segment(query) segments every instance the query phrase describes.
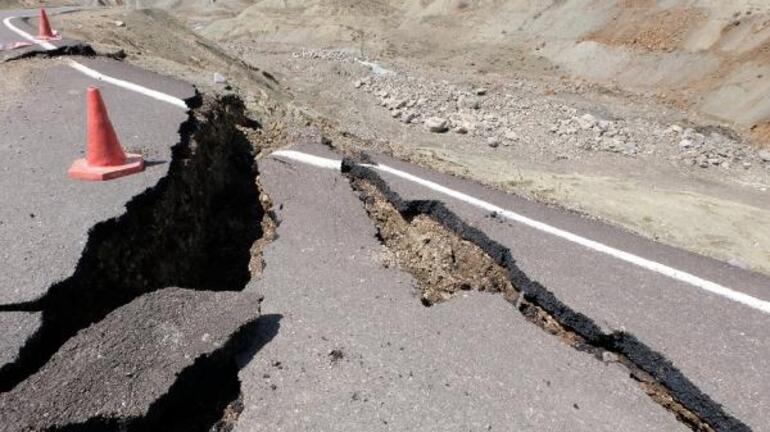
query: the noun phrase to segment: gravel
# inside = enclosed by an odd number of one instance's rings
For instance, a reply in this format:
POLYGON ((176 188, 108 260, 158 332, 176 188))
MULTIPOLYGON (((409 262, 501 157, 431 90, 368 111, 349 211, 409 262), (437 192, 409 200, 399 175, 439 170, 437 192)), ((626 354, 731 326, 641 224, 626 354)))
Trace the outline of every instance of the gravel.
MULTIPOLYGON (((662 160, 684 168, 700 170, 746 170, 757 167, 770 171, 770 151, 756 149, 742 142, 736 133, 718 126, 697 127, 692 125, 686 126, 632 116, 617 118, 602 111, 590 112, 565 103, 567 98, 545 96, 536 82, 514 79, 506 86, 460 85, 403 73, 373 74, 368 69, 365 77, 352 80, 353 87, 374 97, 390 116, 410 127, 420 126, 434 133, 454 132, 476 140, 480 145, 494 148, 522 146, 557 159, 574 159, 589 158, 598 151, 624 157, 662 160)), ((348 63, 361 63, 349 50, 311 50, 294 53, 294 57, 348 63)), ((580 91, 583 84, 564 84, 560 91, 580 91)), ((378 64, 368 59, 367 64, 378 64)))

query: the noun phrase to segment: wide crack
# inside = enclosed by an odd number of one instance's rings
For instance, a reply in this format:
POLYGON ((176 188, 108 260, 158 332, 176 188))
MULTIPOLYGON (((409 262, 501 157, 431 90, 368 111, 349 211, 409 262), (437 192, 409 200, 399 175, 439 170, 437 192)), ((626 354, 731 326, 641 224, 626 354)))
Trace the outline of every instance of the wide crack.
POLYGON ((512 302, 518 298, 518 294, 513 288, 508 278, 507 273, 473 243, 463 240, 442 228, 437 222, 424 215, 418 215, 407 222, 370 182, 363 181, 354 181, 354 185, 362 194, 364 206, 369 216, 376 221, 380 240, 386 245, 389 252, 382 257, 387 267, 393 261, 410 272, 420 282, 421 300, 426 306, 449 299, 458 291, 471 290, 503 293, 506 299, 512 302))
POLYGON ((252 145, 239 128, 255 126, 245 118, 243 103, 235 97, 227 96, 215 100, 207 99, 200 108, 191 111, 189 119, 180 126, 180 142, 174 146, 168 174, 156 186, 131 199, 124 215, 99 223, 91 229, 84 251, 72 276, 52 286, 42 298, 28 303, 0 306, 0 311, 42 311, 42 325, 20 350, 17 360, 0 368, 0 391, 8 391, 40 369, 63 344, 80 330, 102 319, 113 310, 146 293, 170 286, 176 286, 199 290, 242 290, 251 278, 261 248, 252 246, 263 236, 264 211, 260 199, 265 200, 256 183, 258 173, 252 145))
POLYGON ((722 407, 699 389, 665 358, 628 333, 620 332, 606 334, 589 318, 569 308, 538 282, 532 280, 518 268, 508 249, 491 239, 482 232, 468 225, 438 201, 403 201, 374 170, 346 158, 343 162, 343 171, 348 177, 354 190, 358 191, 365 208, 378 230, 378 236, 390 252, 385 255, 384 265, 393 261, 413 275, 419 284, 422 302, 427 306, 451 298, 459 290, 470 289, 499 292, 529 321, 573 348, 591 355, 600 361, 620 363, 628 369, 630 375, 654 401, 674 414, 679 421, 696 431, 750 431, 749 427, 724 411, 722 407))

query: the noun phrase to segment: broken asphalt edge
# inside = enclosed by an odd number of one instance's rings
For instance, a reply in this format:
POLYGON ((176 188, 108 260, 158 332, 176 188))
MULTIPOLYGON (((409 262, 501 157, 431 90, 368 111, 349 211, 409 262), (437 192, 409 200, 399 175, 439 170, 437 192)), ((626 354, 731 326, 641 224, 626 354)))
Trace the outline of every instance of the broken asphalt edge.
MULTIPOLYGON (((540 283, 531 279, 518 266, 509 249, 491 239, 482 231, 467 224, 438 200, 420 200, 408 201, 401 198, 375 170, 362 164, 371 164, 372 159, 365 154, 356 160, 346 156, 342 162, 342 171, 348 178, 369 181, 398 210, 405 219, 410 220, 419 215, 426 215, 460 237, 475 244, 508 272, 511 282, 527 301, 549 313, 558 323, 582 337, 590 347, 612 352, 624 356, 636 367, 653 377, 676 401, 695 414, 706 424, 718 432, 751 432, 750 427, 726 412, 721 405, 704 393, 667 359, 631 334, 624 332, 604 333, 592 319, 570 308, 540 283)), ((692 429, 696 425, 688 424, 692 429)))
POLYGON ((212 352, 203 354, 196 358, 193 364, 180 371, 175 381, 165 394, 161 396, 152 403, 144 416, 123 418, 95 416, 82 423, 75 423, 47 429, 46 432, 104 432, 108 431, 135 432, 152 430, 193 432, 228 431, 232 429, 233 424, 221 425, 221 414, 227 406, 239 400, 241 392, 238 370, 279 332, 281 315, 261 315, 246 322, 230 335, 228 341, 220 348, 212 352), (192 406, 205 409, 204 413, 189 411, 192 406))
POLYGON ((188 111, 188 118, 179 127, 180 141, 172 146, 168 171, 157 183, 134 196, 126 205, 123 214, 96 224, 89 230, 86 243, 72 275, 66 279, 52 284, 40 298, 28 302, 0 305, 0 312, 43 312, 42 324, 25 342, 16 359, 0 367, 0 392, 8 391, 43 367, 58 349, 81 329, 101 320, 112 311, 143 294, 170 286, 187 287, 191 289, 241 291, 252 278, 247 265, 251 259, 251 247, 263 234, 260 222, 265 215, 259 197, 261 193, 255 181, 259 174, 255 159, 255 150, 238 126, 250 123, 245 118, 243 102, 234 95, 209 98, 197 109, 188 111))
MULTIPOLYGON (((19 61, 34 58, 41 58, 50 59, 64 57, 75 57, 104 58, 122 62, 126 59, 126 54, 122 49, 115 52, 101 52, 96 50, 89 44, 81 42, 74 42, 65 44, 52 50, 42 50, 35 48, 23 51, 16 55, 0 60, 0 64, 15 61, 19 61)), ((200 107, 203 101, 202 96, 198 88, 194 85, 190 84, 194 91, 194 95, 181 100, 187 105, 187 109, 195 109, 200 107)), ((154 72, 157 75, 162 75, 154 72)))

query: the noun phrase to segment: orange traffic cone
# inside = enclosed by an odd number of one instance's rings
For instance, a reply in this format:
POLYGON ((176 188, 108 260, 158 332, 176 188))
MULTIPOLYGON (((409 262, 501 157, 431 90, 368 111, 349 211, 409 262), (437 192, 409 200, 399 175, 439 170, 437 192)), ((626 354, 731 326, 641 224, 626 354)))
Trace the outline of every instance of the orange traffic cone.
POLYGON ((58 38, 56 34, 52 30, 48 19, 47 14, 44 8, 40 8, 39 12, 38 27, 39 27, 37 39, 44 40, 52 40, 58 38))
POLYGON ((68 174, 70 178, 84 180, 108 180, 143 171, 144 163, 142 156, 134 154, 125 154, 119 142, 109 118, 98 88, 90 86, 87 91, 87 141, 86 158, 76 160, 69 169, 68 174))

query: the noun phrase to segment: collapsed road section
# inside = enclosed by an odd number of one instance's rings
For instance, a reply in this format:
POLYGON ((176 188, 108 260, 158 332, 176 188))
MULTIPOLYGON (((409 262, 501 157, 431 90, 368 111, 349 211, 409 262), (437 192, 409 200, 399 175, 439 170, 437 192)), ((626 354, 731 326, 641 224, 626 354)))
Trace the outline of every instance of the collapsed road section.
MULTIPOLYGON (((0 152, 7 164, 2 179, 3 206, 0 216, 7 269, 2 274, 0 320, 7 330, 0 345, 4 348, 0 373, 1 430, 204 430, 221 423, 240 395, 235 355, 252 354, 277 330, 276 325, 263 326, 266 316, 258 320, 261 295, 243 291, 259 258, 265 213, 252 144, 243 132, 260 126, 245 117, 243 104, 237 97, 200 98, 191 87, 159 76, 153 79, 161 88, 189 100, 198 99, 198 106, 187 112, 112 86, 101 88, 115 127, 127 152, 143 154, 146 165, 144 172, 106 182, 85 182, 67 179, 67 168, 83 149, 83 131, 67 120, 82 111, 82 93, 93 81, 56 61, 24 60, 8 66, 8 70, 26 71, 25 84, 49 91, 29 93, 13 112, 2 113, 4 139, 0 152), (189 410, 197 414, 180 419, 189 410)), ((133 74, 142 72, 126 67, 133 74)))
POLYGON ((623 332, 605 333, 589 318, 569 308, 538 282, 532 280, 520 270, 508 249, 492 240, 479 230, 468 225, 438 201, 406 201, 393 191, 373 169, 346 158, 341 167, 349 178, 354 189, 358 191, 368 213, 378 226, 378 237, 392 251, 399 265, 409 270, 420 283, 422 301, 426 306, 449 299, 459 291, 474 289, 482 291, 500 292, 528 320, 577 350, 591 354, 599 361, 619 363, 627 368, 632 379, 639 382, 644 391, 655 401, 675 414, 678 419, 695 431, 750 431, 749 427, 728 413, 718 404, 700 390, 666 359, 630 334, 623 332), (476 274, 468 273, 468 261, 475 263, 476 274))
MULTIPOLYGON (((346 178, 337 171, 318 169, 271 157, 260 161, 260 181, 273 203, 278 223, 275 240, 264 251, 265 268, 262 277, 249 283, 249 289, 263 293, 262 314, 282 314, 281 331, 239 372, 244 406, 234 430, 244 432, 284 430, 440 430, 463 431, 512 430, 668 431, 687 430, 674 416, 650 400, 621 367, 604 364, 570 348, 529 324, 523 316, 510 313, 510 305, 497 296, 463 290, 464 302, 444 302, 426 309, 415 294, 416 278, 397 266, 382 265, 391 258, 376 236, 377 231, 346 178)), ((312 142, 315 150, 331 154, 317 139, 312 142)))

